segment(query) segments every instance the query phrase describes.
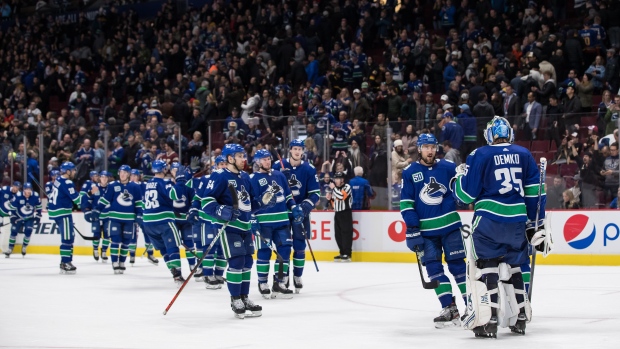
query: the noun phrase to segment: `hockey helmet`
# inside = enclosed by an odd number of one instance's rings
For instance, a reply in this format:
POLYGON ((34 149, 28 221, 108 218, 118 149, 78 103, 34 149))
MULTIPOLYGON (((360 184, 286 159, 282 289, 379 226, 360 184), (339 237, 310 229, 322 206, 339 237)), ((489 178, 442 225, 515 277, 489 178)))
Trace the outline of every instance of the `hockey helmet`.
POLYGON ((105 171, 101 171, 99 175, 101 176, 99 177, 113 177, 113 176, 110 172, 103 170, 105 171))
POLYGON ((495 116, 487 125, 484 134, 485 139, 487 144, 491 145, 497 139, 507 139, 510 144, 514 141, 514 133, 512 128, 509 122, 504 118, 499 116, 495 116))
POLYGON ((418 138, 417 144, 418 149, 421 149, 422 145, 428 144, 433 145, 437 145, 438 143, 436 138, 433 134, 427 133, 425 134, 420 134, 418 138))
POLYGON ((50 177, 55 178, 59 176, 60 174, 61 173, 57 170, 52 170, 50 173, 50 177))
POLYGON ((64 174, 65 173, 69 171, 73 170, 77 167, 71 162, 69 161, 65 162, 60 166, 60 172, 64 174))
POLYGON ((130 173, 131 175, 135 175, 139 176, 143 174, 142 173, 140 170, 136 169, 132 169, 130 173))
POLYGON ((303 140, 297 139, 293 139, 289 144, 289 149, 290 149, 296 146, 300 147, 303 149, 305 149, 305 144, 303 140))
POLYGON ((21 189, 22 187, 22 186, 21 182, 17 181, 15 181, 12 185, 12 186, 17 187, 21 189))
POLYGON ((119 167, 119 171, 124 171, 130 173, 131 171, 131 167, 128 165, 122 165, 119 167))
POLYGON ((257 162, 261 159, 266 158, 271 158, 271 154, 268 150, 264 149, 261 149, 257 151, 256 152, 253 159, 257 162))
POLYGON ((215 163, 216 165, 222 162, 226 162, 226 158, 222 155, 220 155, 215 158, 215 163))
POLYGON ((178 162, 173 162, 170 166, 170 170, 175 169, 179 170, 178 169, 182 168, 181 164, 178 162))
POLYGON ((33 187, 31 183, 28 182, 24 184, 23 189, 23 190, 30 189, 28 190, 33 190, 33 187))
POLYGON ((152 172, 155 173, 159 173, 163 172, 166 169, 167 163, 161 160, 155 160, 152 164, 152 172))
POLYGON ((245 151, 243 147, 241 145, 237 144, 226 144, 222 150, 222 154, 225 158, 227 161, 227 157, 230 156, 234 157, 236 153, 243 153, 245 156, 245 151))
POLYGON ((96 171, 90 171, 89 176, 90 178, 91 176, 91 178, 95 176, 99 176, 99 173, 96 171))

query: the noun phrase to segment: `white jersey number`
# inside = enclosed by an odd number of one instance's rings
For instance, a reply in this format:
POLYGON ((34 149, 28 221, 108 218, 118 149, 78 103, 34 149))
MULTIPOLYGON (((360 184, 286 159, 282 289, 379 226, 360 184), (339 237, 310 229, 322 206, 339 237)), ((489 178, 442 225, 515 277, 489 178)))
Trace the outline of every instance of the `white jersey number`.
POLYGON ((159 207, 158 196, 158 192, 155 190, 150 190, 145 192, 145 198, 144 205, 145 209, 153 209, 159 207))
POLYGON ((521 174, 523 169, 515 167, 510 168, 501 168, 495 170, 495 176, 496 180, 501 181, 502 188, 500 188, 499 193, 504 194, 514 189, 516 191, 523 197, 524 195, 522 184, 522 180, 519 178, 517 178, 517 174, 521 174))
POLYGON ((56 202, 58 194, 58 189, 55 187, 53 187, 53 188, 49 196, 48 195, 48 200, 51 204, 56 205, 56 202))

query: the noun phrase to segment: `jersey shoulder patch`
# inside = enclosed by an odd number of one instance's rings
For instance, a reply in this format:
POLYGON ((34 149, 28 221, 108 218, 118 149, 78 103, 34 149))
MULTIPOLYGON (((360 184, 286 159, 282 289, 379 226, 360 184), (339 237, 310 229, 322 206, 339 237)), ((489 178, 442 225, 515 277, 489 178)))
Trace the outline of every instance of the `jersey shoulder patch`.
POLYGON ((475 154, 477 150, 478 149, 474 149, 468 156, 469 156, 473 157, 475 154))
POLYGON ((65 179, 65 184, 73 184, 72 180, 68 179, 65 179))

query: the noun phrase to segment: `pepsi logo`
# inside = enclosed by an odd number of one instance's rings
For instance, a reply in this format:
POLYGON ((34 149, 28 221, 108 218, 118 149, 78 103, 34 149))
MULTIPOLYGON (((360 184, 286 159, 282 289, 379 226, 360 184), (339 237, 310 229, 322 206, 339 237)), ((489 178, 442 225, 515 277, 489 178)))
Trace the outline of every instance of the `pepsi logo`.
POLYGON ((596 228, 592 220, 587 215, 578 214, 569 218, 564 225, 563 231, 564 239, 572 248, 580 250, 589 247, 594 241, 596 234, 596 228))

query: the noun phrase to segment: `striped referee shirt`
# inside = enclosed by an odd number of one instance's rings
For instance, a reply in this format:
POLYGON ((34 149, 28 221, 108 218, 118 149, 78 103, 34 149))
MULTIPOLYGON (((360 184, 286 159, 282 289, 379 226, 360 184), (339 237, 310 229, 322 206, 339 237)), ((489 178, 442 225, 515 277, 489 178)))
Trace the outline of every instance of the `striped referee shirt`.
POLYGON ((335 187, 332 192, 332 199, 333 203, 334 211, 337 212, 348 210, 351 210, 352 205, 352 201, 351 188, 349 184, 346 184, 342 187, 335 187))

